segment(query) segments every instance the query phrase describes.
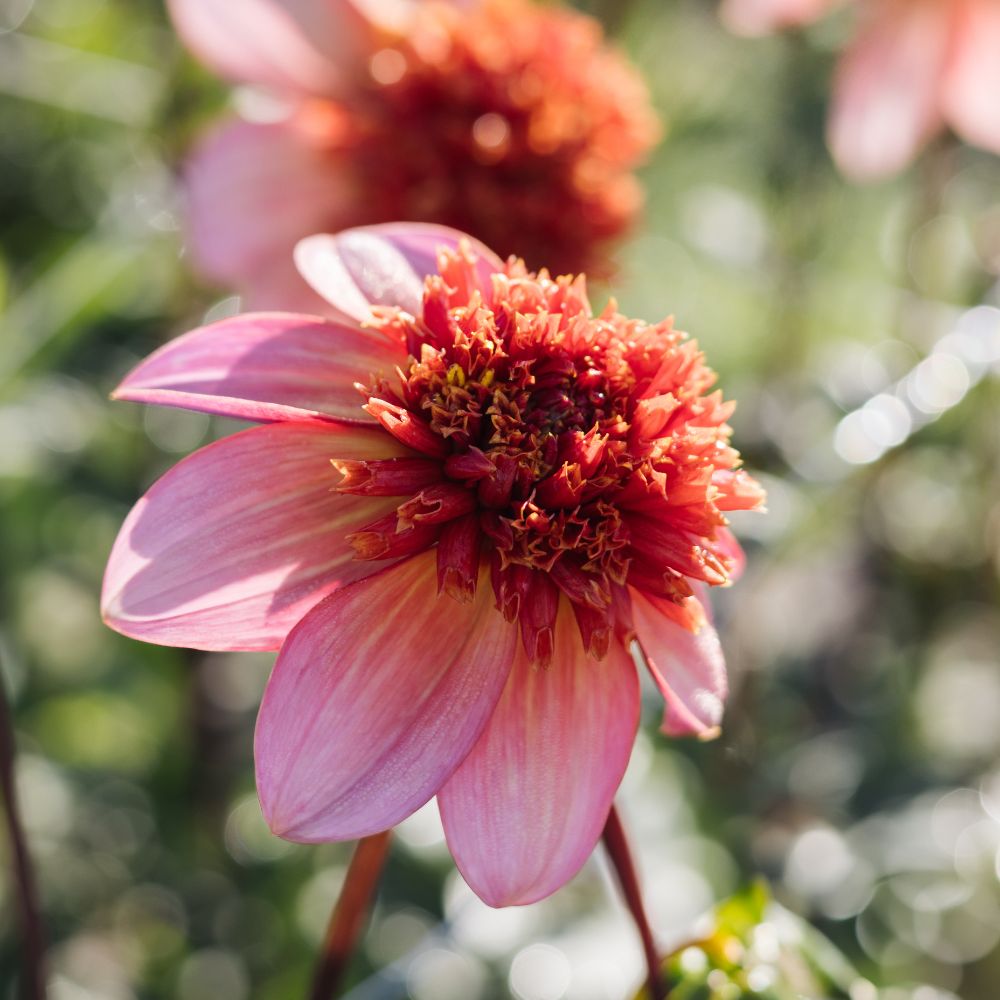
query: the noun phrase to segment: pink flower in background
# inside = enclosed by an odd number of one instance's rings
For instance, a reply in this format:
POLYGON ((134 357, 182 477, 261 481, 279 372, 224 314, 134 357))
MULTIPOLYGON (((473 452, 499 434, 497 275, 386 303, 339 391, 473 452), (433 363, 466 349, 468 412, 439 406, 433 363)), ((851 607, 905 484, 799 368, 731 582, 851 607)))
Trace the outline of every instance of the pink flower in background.
POLYGON ((258 790, 266 820, 277 834, 303 843, 356 838, 392 827, 436 794, 451 851, 471 887, 493 906, 533 901, 556 890, 580 868, 599 836, 630 755, 639 715, 639 682, 630 647, 635 640, 666 702, 663 729, 670 735, 713 736, 721 720, 727 677, 718 638, 705 613, 705 589, 731 580, 742 561, 723 512, 758 507, 763 495, 729 444, 729 413, 696 346, 667 322, 649 325, 607 309, 593 315, 582 277, 551 279, 440 226, 397 224, 309 238, 298 248, 298 265, 337 318, 274 313, 244 315, 196 330, 163 347, 123 380, 117 398, 197 409, 261 423, 195 452, 160 479, 130 512, 111 554, 102 599, 107 622, 121 633, 162 644, 224 650, 281 649, 258 716, 255 747, 258 790))
MULTIPOLYGON (((828 142, 836 162, 847 175, 860 180, 881 178, 903 168, 929 138, 948 125, 968 142, 1000 154, 1000 3, 995 0, 862 0, 857 4, 858 31, 838 65, 828 129, 828 142)), ((723 0, 723 18, 735 29, 751 34, 811 22, 836 5, 836 0, 723 0)))
POLYGON ((240 288, 254 308, 321 308, 291 266, 291 249, 303 236, 365 224, 405 219, 442 223, 473 234, 498 250, 565 273, 605 268, 607 243, 625 233, 641 205, 641 191, 632 173, 658 135, 645 85, 624 59, 604 45, 598 21, 572 10, 520 0, 487 0, 465 3, 335 0, 169 0, 174 23, 194 53, 221 75, 265 89, 278 112, 271 121, 232 120, 207 133, 186 167, 192 256, 197 267, 212 280, 240 288))

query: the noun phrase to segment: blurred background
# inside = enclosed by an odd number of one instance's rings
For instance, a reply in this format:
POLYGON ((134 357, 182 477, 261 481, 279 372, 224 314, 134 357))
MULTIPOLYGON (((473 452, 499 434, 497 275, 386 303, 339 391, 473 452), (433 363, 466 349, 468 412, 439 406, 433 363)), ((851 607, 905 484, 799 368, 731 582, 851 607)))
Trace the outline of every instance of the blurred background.
MULTIPOLYGON (((801 34, 751 41, 726 34, 709 2, 642 0, 602 6, 611 29, 645 74, 668 133, 643 174, 647 217, 621 252, 613 289, 625 313, 654 321, 671 312, 703 345, 727 395, 739 399, 734 439, 769 490, 769 513, 739 519, 750 569, 716 604, 735 687, 722 738, 706 746, 660 737, 653 695, 620 798, 635 843, 654 925, 665 951, 701 936, 703 912, 761 874, 784 907, 811 922, 864 976, 847 989, 851 1000, 995 1000, 1000 976, 1000 364, 1000 160, 942 138, 897 181, 856 188, 837 176, 822 141, 830 67, 847 25, 836 17, 801 34)), ((107 393, 139 358, 174 334, 238 310, 237 300, 194 283, 186 267, 175 168, 194 134, 226 104, 227 89, 183 54, 156 0, 0 0, 0 655, 18 738, 17 783, 42 894, 55 1000, 287 998, 301 996, 349 855, 349 845, 291 846, 267 833, 254 796, 250 738, 270 655, 196 654, 135 643, 104 628, 97 609, 103 563, 129 505, 172 462, 233 426, 199 415, 108 402, 107 393)), ((642 982, 641 951, 599 853, 564 891, 535 906, 492 912, 474 897, 452 868, 433 803, 399 828, 371 928, 353 969, 354 997, 426 1000, 625 1000, 642 982)), ((6 866, 0 874, 0 998, 16 997, 21 940, 6 866)), ((712 996, 735 994, 717 975, 712 996)))

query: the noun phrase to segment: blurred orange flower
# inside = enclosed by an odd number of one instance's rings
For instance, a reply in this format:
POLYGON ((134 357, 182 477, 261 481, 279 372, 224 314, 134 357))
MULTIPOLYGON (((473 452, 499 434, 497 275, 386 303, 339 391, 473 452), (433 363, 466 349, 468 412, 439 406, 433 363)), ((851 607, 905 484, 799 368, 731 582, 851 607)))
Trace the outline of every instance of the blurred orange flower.
POLYGON ((417 220, 445 223, 480 237, 503 255, 516 254, 535 266, 544 263, 556 273, 607 273, 607 244, 627 230, 643 199, 632 171, 653 144, 659 131, 643 81, 621 56, 606 47, 597 21, 569 10, 518 0, 487 0, 479 4, 323 2, 319 0, 256 0, 238 5, 215 0, 171 0, 173 20, 193 51, 224 76, 261 86, 280 101, 275 121, 235 120, 216 128, 198 145, 186 169, 192 251, 197 266, 211 279, 243 289, 254 307, 319 307, 290 264, 293 244, 311 233, 382 221, 417 220))

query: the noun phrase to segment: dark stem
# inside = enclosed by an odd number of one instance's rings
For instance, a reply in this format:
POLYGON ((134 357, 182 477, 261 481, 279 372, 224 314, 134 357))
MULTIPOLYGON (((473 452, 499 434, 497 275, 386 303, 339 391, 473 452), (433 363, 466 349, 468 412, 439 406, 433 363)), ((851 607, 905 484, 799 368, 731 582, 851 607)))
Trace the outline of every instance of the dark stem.
POLYGON ((358 843, 351 859, 341 892, 330 919, 322 951, 313 979, 311 1000, 329 1000, 336 995, 349 965, 369 913, 372 899, 387 856, 390 838, 390 830, 361 839, 358 843))
POLYGON ((0 789, 4 803, 16 897, 23 937, 23 971, 22 994, 25 1000, 44 1000, 44 961, 45 945, 34 875, 20 817, 14 775, 15 744, 13 733, 13 722, 4 687, 2 672, 0 670, 0 789))
POLYGON ((664 1000, 660 966, 660 959, 644 906, 638 877, 623 825, 616 809, 613 804, 601 837, 617 875, 625 901, 640 934, 647 965, 647 988, 650 1000, 664 1000))

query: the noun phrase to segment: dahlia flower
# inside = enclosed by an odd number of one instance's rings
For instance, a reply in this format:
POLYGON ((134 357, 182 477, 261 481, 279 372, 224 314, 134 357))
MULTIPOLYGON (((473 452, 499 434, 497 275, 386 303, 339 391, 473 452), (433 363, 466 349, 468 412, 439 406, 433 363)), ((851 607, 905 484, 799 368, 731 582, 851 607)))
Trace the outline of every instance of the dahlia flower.
POLYGON ((504 255, 511 253, 563 273, 603 267, 606 244, 627 229, 641 203, 641 191, 631 172, 655 140, 658 128, 643 82, 624 59, 603 44, 599 23, 586 15, 525 0, 483 0, 466 3, 372 0, 169 0, 174 23, 192 51, 214 70, 233 80, 262 87, 281 102, 282 114, 274 121, 231 120, 210 132, 195 149, 186 169, 191 249, 196 266, 211 280, 242 289, 253 308, 319 308, 290 263, 298 239, 319 232, 403 219, 444 223, 478 236, 504 255))
MULTIPOLYGON (((827 141, 841 170, 855 179, 873 179, 895 173, 908 163, 927 140, 947 125, 969 143, 1000 154, 1000 4, 995 0, 866 0, 858 4, 859 31, 838 64, 827 141)), ((723 0, 722 15, 734 29, 753 34, 811 22, 836 5, 836 0, 723 0)))
POLYGON ((159 643, 220 650, 281 649, 256 721, 255 754, 259 798, 271 829, 301 843, 352 839, 390 828, 437 794, 450 849, 471 887, 491 905, 529 902, 553 892, 579 869, 599 837, 629 757, 640 712, 634 641, 665 699, 664 732, 708 736, 717 732, 726 693, 725 667, 716 633, 706 615, 705 588, 726 583, 740 569, 740 549, 726 527, 725 511, 759 506, 762 491, 739 466, 726 421, 730 414, 696 345, 666 321, 653 325, 623 317, 612 304, 594 316, 582 277, 549 277, 440 226, 397 224, 309 238, 298 246, 297 263, 337 318, 278 313, 245 314, 195 330, 161 348, 123 380, 116 398, 192 408, 260 423, 201 449, 166 473, 130 512, 111 553, 102 597, 106 621, 125 635, 159 643))

